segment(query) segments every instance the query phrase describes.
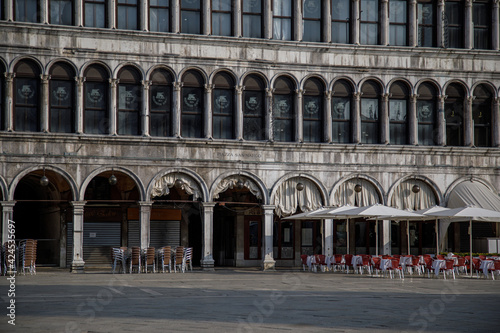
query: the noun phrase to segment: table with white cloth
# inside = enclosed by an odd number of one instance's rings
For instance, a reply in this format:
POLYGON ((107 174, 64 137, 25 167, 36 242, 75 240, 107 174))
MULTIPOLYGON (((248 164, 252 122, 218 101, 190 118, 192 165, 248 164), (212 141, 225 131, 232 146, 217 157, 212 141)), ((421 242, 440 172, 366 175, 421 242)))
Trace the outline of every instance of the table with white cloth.
POLYGON ((487 277, 488 277, 489 269, 493 268, 494 266, 494 261, 492 260, 482 260, 480 265, 479 269, 483 271, 483 274, 487 277))
POLYGON ((412 265, 412 257, 405 257, 401 256, 400 259, 399 263, 402 268, 403 271, 406 270, 406 266, 408 265, 412 265))
POLYGON ((315 264, 315 256, 311 255, 310 255, 308 256, 307 257, 306 264, 307 264, 309 271, 311 271, 311 267, 314 262, 315 264))
POLYGON ((390 259, 381 259, 380 264, 380 268, 382 271, 386 271, 391 268, 392 268, 392 260, 390 259))
POLYGON ((438 276, 441 268, 445 268, 446 266, 446 260, 438 259, 436 260, 434 260, 432 264, 432 267, 434 270, 435 275, 438 276))
POLYGON ((353 267, 354 271, 356 271, 358 267, 359 266, 363 266, 362 256, 356 256, 356 255, 352 257, 351 263, 353 267))

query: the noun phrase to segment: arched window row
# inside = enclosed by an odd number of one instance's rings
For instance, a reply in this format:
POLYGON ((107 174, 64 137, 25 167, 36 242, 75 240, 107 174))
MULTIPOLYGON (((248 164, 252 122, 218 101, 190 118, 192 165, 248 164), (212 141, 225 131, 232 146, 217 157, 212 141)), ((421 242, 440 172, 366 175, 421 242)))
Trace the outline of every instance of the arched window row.
POLYGON ((82 6, 76 6, 72 0, 18 0, 6 2, 5 10, 0 10, 0 19, 20 22, 41 23, 57 25, 78 26, 89 28, 106 28, 167 33, 177 33, 316 42, 371 45, 408 46, 499 50, 499 2, 492 0, 476 0, 472 3, 462 0, 446 0, 440 6, 439 1, 423 0, 412 1, 402 0, 379 1, 375 0, 258 0, 244 1, 222 0, 149 0, 145 6, 141 0, 118 0, 110 4, 108 0, 82 0, 82 6))
POLYGON ((280 75, 269 84, 267 78, 258 73, 249 73, 239 79, 230 71, 220 70, 209 78, 198 69, 188 69, 178 76, 167 68, 159 67, 152 69, 145 80, 142 70, 128 64, 117 71, 116 78, 112 78, 109 70, 102 64, 91 64, 81 71, 83 77, 76 77, 77 70, 67 62, 59 61, 52 64, 45 75, 35 60, 23 59, 15 64, 12 72, 1 76, 0 87, 1 107, 2 130, 37 132, 130 135, 139 136, 258 140, 268 140, 283 142, 380 144, 432 146, 436 145, 490 147, 499 145, 498 120, 495 116, 499 108, 497 88, 486 82, 479 82, 470 88, 458 81, 450 81, 443 88, 430 81, 423 81, 415 86, 403 79, 395 79, 387 85, 375 79, 367 79, 356 84, 350 78, 338 78, 329 85, 319 77, 305 77, 300 84, 292 76, 280 75), (9 96, 13 101, 12 109, 7 110, 9 96))

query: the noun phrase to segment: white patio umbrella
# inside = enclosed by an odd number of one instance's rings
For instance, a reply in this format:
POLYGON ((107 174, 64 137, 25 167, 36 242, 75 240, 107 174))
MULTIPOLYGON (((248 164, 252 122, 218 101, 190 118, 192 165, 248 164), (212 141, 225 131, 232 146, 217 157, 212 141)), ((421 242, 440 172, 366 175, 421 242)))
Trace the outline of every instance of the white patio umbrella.
POLYGON ((347 249, 346 247, 347 254, 349 250, 349 218, 342 215, 338 215, 338 213, 353 209, 355 207, 348 205, 332 208, 320 208, 314 211, 303 213, 298 214, 294 215, 284 218, 284 220, 312 220, 335 219, 346 219, 347 245, 346 243, 347 249))
POLYGON ((465 206, 467 207, 456 208, 445 211, 440 212, 428 213, 427 216, 432 216, 444 218, 450 218, 453 222, 465 221, 469 220, 469 224, 470 246, 470 271, 472 276, 472 220, 478 220, 490 222, 500 222, 500 212, 477 207, 471 206, 465 206))
POLYGON ((376 231, 376 255, 378 255, 378 221, 382 216, 385 219, 393 219, 398 217, 411 218, 420 218, 421 215, 407 211, 402 210, 380 204, 376 204, 374 205, 355 208, 350 210, 346 210, 342 212, 336 213, 339 217, 343 216, 351 218, 362 217, 371 218, 375 218, 376 222, 375 233, 376 231))

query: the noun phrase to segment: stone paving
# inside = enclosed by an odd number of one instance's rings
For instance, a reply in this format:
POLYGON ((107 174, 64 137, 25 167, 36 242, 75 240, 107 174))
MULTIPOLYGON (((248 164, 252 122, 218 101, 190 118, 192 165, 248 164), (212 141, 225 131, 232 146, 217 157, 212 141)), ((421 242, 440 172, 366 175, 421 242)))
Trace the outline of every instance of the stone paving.
POLYGON ((0 277, 0 296, 3 306, 0 332, 262 332, 500 332, 500 280, 461 277, 456 279, 430 278, 419 276, 407 277, 403 280, 344 273, 314 273, 295 270, 264 272, 254 269, 218 269, 214 272, 195 271, 186 273, 156 274, 112 274, 107 271, 88 271, 84 274, 71 274, 67 270, 40 268, 36 276, 16 276, 14 297, 9 297, 10 283, 5 276, 0 277), (15 327, 9 324, 9 301, 15 299, 15 327))

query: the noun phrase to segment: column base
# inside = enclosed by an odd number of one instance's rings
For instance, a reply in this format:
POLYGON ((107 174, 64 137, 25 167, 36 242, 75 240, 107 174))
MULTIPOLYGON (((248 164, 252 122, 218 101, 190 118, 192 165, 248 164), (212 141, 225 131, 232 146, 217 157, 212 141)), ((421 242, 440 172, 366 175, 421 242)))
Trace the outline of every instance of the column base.
POLYGON ((275 260, 271 259, 266 259, 262 262, 261 266, 262 270, 266 271, 270 270, 274 271, 275 269, 275 264, 276 264, 275 260))
POLYGON ((202 260, 201 261, 201 267, 203 271, 214 271, 214 260, 211 258, 207 258, 202 260))
POLYGON ((71 265, 71 273, 84 273, 84 261, 73 261, 71 265))

